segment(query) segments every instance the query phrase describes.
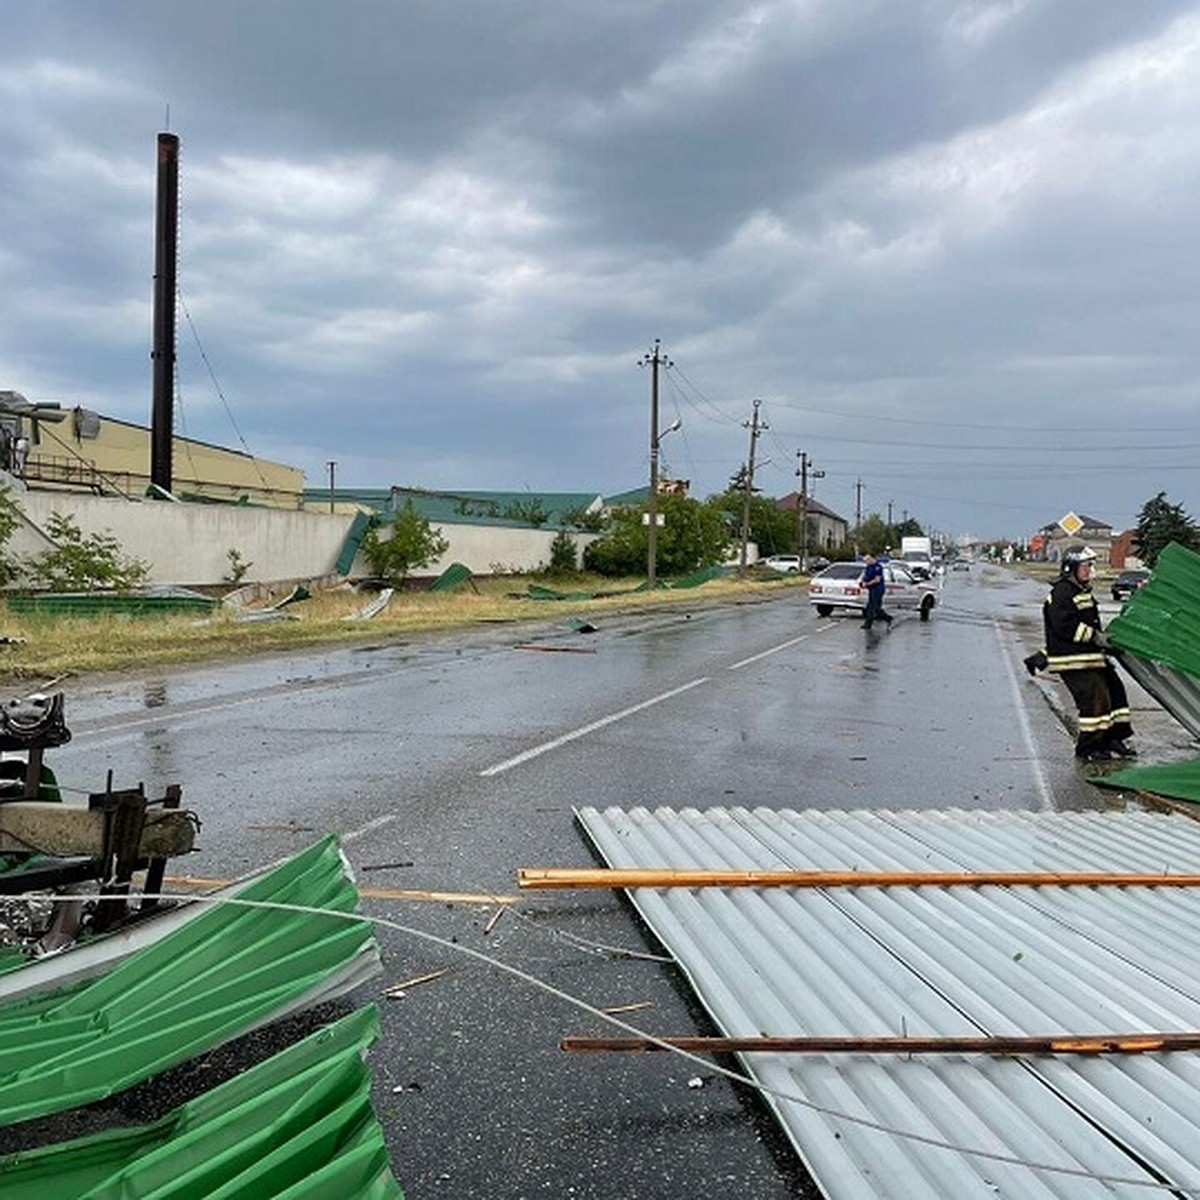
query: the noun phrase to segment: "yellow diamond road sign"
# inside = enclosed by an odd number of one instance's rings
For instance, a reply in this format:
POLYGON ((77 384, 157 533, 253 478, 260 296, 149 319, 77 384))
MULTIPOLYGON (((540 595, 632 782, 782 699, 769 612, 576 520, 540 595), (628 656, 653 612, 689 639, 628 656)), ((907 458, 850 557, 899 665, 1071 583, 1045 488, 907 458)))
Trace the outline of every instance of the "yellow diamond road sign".
POLYGON ((1058 525, 1070 536, 1075 536, 1083 526, 1084 523, 1073 511, 1068 513, 1058 521, 1058 525))

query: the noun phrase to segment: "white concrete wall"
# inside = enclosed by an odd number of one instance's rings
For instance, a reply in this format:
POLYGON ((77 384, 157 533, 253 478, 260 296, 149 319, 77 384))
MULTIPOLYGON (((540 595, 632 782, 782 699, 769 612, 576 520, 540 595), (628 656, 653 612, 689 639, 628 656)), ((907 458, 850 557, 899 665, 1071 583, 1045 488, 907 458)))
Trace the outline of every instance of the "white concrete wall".
MULTIPOLYGON (((41 535, 52 512, 73 519, 85 535, 98 531, 115 536, 124 554, 150 564, 147 582, 155 584, 213 585, 228 581, 231 565, 227 551, 236 548, 242 562, 251 564, 242 579, 244 583, 317 578, 333 571, 354 518, 353 514, 127 500, 87 495, 29 491, 15 496, 29 522, 10 541, 10 552, 33 556, 49 546, 41 535)), ((446 555, 419 574, 436 575, 452 562, 461 562, 477 575, 491 574, 494 564, 505 570, 531 570, 548 563, 555 531, 467 525, 436 526, 451 543, 446 555)), ((351 570, 352 577, 369 575, 370 566, 359 554, 351 570)), ((595 534, 574 535, 578 556, 595 534)))
MULTIPOLYGON (((469 525, 446 524, 431 526, 451 543, 447 553, 419 573, 423 575, 436 575, 452 563, 461 562, 477 575, 530 571, 549 564, 552 544, 557 534, 556 530, 469 525)), ((571 534, 576 544, 576 566, 580 565, 584 547, 596 538, 595 533, 571 534)))
MULTIPOLYGON (((340 553, 353 518, 346 515, 215 505, 178 504, 162 501, 130 501, 108 497, 29 491, 16 497, 28 521, 42 532, 52 512, 71 517, 85 535, 95 532, 109 533, 118 540, 124 554, 150 564, 149 583, 191 585, 218 584, 228 579, 231 566, 227 551, 237 549, 242 562, 251 564, 242 579, 247 582, 316 577, 331 571, 340 553)), ((14 537, 13 548, 21 551, 14 537)))

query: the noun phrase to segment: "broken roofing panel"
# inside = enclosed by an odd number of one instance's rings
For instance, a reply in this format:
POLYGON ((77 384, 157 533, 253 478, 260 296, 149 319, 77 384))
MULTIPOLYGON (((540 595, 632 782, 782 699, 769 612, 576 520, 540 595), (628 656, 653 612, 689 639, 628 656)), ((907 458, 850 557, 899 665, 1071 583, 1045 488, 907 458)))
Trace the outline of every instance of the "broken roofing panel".
MULTIPOLYGON (((639 888, 629 892, 641 915, 673 953, 722 1032, 728 1035, 913 1036, 1092 1034, 1200 1029, 1200 889, 1096 886, 860 886, 804 889, 639 888)), ((832 1200, 898 1196, 999 1195, 1078 1198, 1145 1195, 1156 1186, 1200 1190, 1200 1062, 1194 1054, 992 1056, 756 1053, 741 1055, 823 1193, 832 1200)), ((1136 813, 841 812, 748 810, 581 810, 579 820, 610 866, 824 870, 1200 872, 1200 824, 1179 816, 1136 813)))
POLYGON ((391 1172, 381 1131, 370 1104, 370 1078, 363 1054, 378 1034, 378 1012, 371 1006, 344 1018, 186 1104, 151 1125, 122 1129, 14 1155, 0 1161, 0 1191, 7 1200, 43 1200, 46 1196, 137 1197, 179 1200, 236 1196, 318 1198, 340 1196, 382 1200, 399 1200, 403 1196, 391 1172))
POLYGON ((1173 542, 1161 552, 1148 582, 1133 593, 1124 608, 1108 625, 1108 635, 1121 653, 1121 663, 1144 689, 1195 736, 1200 735, 1200 556, 1173 542))
MULTIPOLYGON (((263 1024, 343 994, 379 970, 378 950, 369 923, 321 913, 356 913, 357 893, 335 838, 329 837, 236 891, 237 898, 270 906, 300 906, 305 910, 206 903, 197 917, 97 977, 56 985, 55 963, 64 977, 72 975, 72 951, 29 969, 39 976, 35 989, 0 1004, 0 1122, 10 1123, 67 1109, 107 1096, 263 1024)), ((24 971, 18 971, 4 983, 19 988, 24 971)))
POLYGON ((1200 803, 1200 761, 1191 761, 1134 767, 1130 766, 1116 771, 1110 771, 1089 776, 1089 781, 1097 785, 1118 789, 1146 792, 1157 796, 1200 803))

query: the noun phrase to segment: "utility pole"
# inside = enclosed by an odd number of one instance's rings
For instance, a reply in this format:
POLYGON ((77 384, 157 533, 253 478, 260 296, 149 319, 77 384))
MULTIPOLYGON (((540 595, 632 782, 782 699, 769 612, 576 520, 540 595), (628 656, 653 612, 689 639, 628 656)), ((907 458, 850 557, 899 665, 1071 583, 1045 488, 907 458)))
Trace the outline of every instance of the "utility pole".
POLYGON ((648 512, 647 545, 647 574, 648 588, 652 591, 656 585, 656 569, 658 514, 658 489, 660 436, 658 427, 659 389, 659 367, 666 369, 673 365, 667 357, 660 352, 660 339, 655 339, 652 353, 645 355, 639 362, 639 366, 651 366, 650 457, 650 491, 648 512))
POLYGON ((862 515, 862 510, 861 512, 863 484, 861 479, 857 479, 855 486, 855 532, 854 549, 856 557, 860 551, 859 543, 862 515))
POLYGON ((335 511, 335 479, 336 461, 328 461, 327 465, 329 473, 329 510, 331 514, 335 511))
MULTIPOLYGON (((798 462, 796 474, 802 479, 798 507, 798 545, 800 552, 802 569, 807 570, 808 550, 808 504, 809 498, 808 481, 810 474, 808 454, 797 450, 798 462)), ((825 471, 812 468, 811 476, 814 481, 825 476, 825 471)))
POLYGON ((761 431, 770 427, 759 421, 759 411, 762 401, 756 398, 753 403, 753 413, 751 422, 743 422, 743 427, 750 429, 749 453, 743 482, 744 486, 741 531, 741 542, 739 566, 739 576, 744 578, 747 566, 748 545, 750 526, 750 502, 753 489, 753 481, 755 465, 756 443, 761 431))

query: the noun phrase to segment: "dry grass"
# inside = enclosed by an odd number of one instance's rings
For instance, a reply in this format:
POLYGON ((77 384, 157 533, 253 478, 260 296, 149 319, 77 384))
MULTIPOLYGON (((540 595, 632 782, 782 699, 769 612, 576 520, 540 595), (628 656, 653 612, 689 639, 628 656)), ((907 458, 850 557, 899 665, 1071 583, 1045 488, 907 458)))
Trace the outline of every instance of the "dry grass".
POLYGON ((231 610, 220 609, 211 620, 201 621, 192 615, 66 617, 10 613, 0 604, 0 635, 11 640, 0 646, 0 679, 43 685, 72 675, 225 659, 313 646, 385 641, 411 633, 510 622, 561 621, 567 617, 747 599, 803 585, 804 577, 757 577, 752 574, 744 581, 734 577, 713 581, 695 589, 632 593, 638 581, 590 580, 557 585, 562 591, 605 591, 613 594, 590 600, 535 600, 526 596, 527 579, 479 579, 450 593, 407 592, 395 594, 386 611, 367 621, 344 620, 370 602, 373 596, 341 588, 320 592, 283 610, 298 619, 263 622, 239 622, 231 610))

